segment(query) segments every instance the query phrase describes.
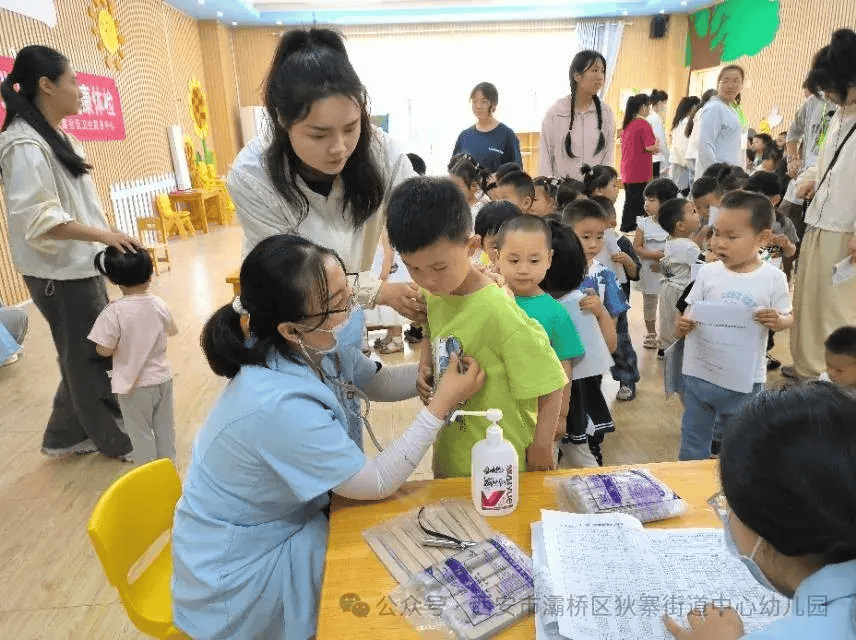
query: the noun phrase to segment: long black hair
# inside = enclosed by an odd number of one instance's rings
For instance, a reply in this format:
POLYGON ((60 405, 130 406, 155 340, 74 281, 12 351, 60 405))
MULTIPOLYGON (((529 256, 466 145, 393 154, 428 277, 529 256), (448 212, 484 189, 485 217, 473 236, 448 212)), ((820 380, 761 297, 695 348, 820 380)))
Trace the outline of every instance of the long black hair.
POLYGON ((360 107, 360 135, 357 145, 341 173, 346 205, 350 205, 354 227, 360 227, 381 205, 384 195, 384 183, 383 176, 371 151, 373 135, 367 106, 368 100, 366 91, 349 60, 342 38, 332 30, 315 28, 307 30, 292 30, 283 35, 275 54, 264 88, 264 103, 273 126, 273 140, 265 154, 266 167, 272 183, 287 202, 298 210, 298 219, 302 220, 309 214, 309 204, 305 195, 297 188, 296 177, 300 167, 300 161, 293 148, 288 131, 291 126, 307 117, 315 101, 332 96, 346 96, 353 99, 360 107))
POLYGON ((818 555, 825 565, 856 559, 856 477, 852 463, 856 455, 856 437, 852 428, 856 420, 856 397, 831 383, 810 382, 801 386, 772 389, 755 396, 727 425, 719 460, 720 482, 730 508, 741 521, 785 556, 818 555))
POLYGON ((856 58, 856 33, 850 29, 841 29, 834 32, 829 45, 822 48, 815 54, 810 71, 803 86, 817 96, 821 91, 828 92, 832 91, 839 95, 843 102, 846 98, 849 88, 856 85, 856 67, 853 62, 856 58))
POLYGON ((0 86, 0 95, 5 103, 7 111, 1 131, 5 131, 16 117, 20 117, 32 127, 50 146, 60 163, 75 177, 88 173, 92 167, 76 152, 67 138, 51 126, 36 105, 40 78, 45 77, 55 83, 69 68, 69 60, 61 53, 51 48, 39 45, 31 45, 23 48, 18 52, 11 71, 0 86), (19 87, 16 92, 15 85, 19 87))
MULTIPOLYGON (((262 240, 245 258, 240 271, 241 294, 238 298, 240 305, 249 317, 249 330, 255 341, 247 343, 241 324, 241 317, 232 302, 218 309, 204 325, 200 340, 202 348, 210 367, 215 374, 233 379, 244 365, 264 365, 273 348, 290 361, 299 362, 299 357, 277 329, 282 322, 299 322, 314 313, 312 300, 326 301, 330 295, 324 261, 329 256, 335 258, 344 270, 344 263, 334 251, 317 245, 304 238, 291 235, 275 235, 262 240)), ((327 319, 323 313, 313 319, 320 325, 327 319)))
MULTIPOLYGON (((571 91, 571 103, 569 127, 564 142, 565 151, 569 157, 575 158, 572 148, 571 132, 574 125, 576 105, 577 82, 574 77, 575 73, 583 74, 598 61, 602 63, 606 71, 606 59, 601 53, 591 50, 583 50, 576 54, 569 67, 569 76, 571 91)), ((605 148, 606 142, 603 130, 603 120, 602 105, 600 99, 596 94, 592 98, 596 109, 599 134, 598 142, 594 153, 598 153, 605 148)))
POLYGON ((625 113, 623 122, 622 129, 626 129, 635 117, 637 117, 642 108, 650 104, 650 99, 648 95, 644 94, 637 94, 628 98, 625 109, 625 113))
POLYGON ((686 96, 680 100, 675 112, 671 128, 673 132, 684 118, 688 117, 690 113, 700 102, 700 98, 696 96, 686 96))
POLYGON ((695 116, 707 103, 713 96, 717 95, 717 89, 708 89, 703 93, 700 101, 688 114, 688 121, 684 133, 687 138, 691 135, 694 128, 695 116))

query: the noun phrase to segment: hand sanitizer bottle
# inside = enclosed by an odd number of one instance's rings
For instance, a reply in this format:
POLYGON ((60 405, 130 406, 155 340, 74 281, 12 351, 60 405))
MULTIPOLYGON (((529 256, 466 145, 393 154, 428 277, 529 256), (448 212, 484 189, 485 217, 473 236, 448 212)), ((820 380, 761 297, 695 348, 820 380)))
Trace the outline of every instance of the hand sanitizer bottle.
POLYGON ((501 410, 492 409, 482 412, 470 412, 462 411, 453 413, 452 420, 458 415, 472 415, 484 417, 492 423, 487 429, 486 438, 473 445, 471 456, 471 490, 474 506, 479 513, 486 516, 503 516, 511 513, 517 508, 519 497, 519 465, 517 452, 512 444, 503 438, 503 432, 498 423, 503 417, 501 410))

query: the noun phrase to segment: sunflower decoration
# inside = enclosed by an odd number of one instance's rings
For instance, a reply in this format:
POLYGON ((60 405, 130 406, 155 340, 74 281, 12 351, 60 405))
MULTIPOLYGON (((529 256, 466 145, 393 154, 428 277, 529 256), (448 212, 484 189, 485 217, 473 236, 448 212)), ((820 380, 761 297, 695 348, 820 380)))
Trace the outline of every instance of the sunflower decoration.
POLYGON ((206 164, 213 163, 213 154, 207 149, 207 138, 209 127, 209 113, 206 94, 200 82, 197 78, 192 78, 188 85, 190 110, 195 132, 200 139, 202 144, 203 153, 200 159, 206 164))
POLYGON ((92 0, 92 4, 88 6, 87 13, 93 21, 92 32, 98 39, 97 44, 99 51, 104 52, 106 66, 118 71, 122 69, 122 61, 125 55, 121 48, 125 41, 124 36, 120 33, 118 20, 116 18, 116 9, 112 0, 92 0))

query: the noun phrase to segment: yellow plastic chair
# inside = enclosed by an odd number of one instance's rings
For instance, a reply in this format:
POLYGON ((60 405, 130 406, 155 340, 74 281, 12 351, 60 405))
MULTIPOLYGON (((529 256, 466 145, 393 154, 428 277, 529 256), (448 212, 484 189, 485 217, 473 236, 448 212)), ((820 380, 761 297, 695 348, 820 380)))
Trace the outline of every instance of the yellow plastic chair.
POLYGON ((195 234, 195 229, 191 221, 189 212, 183 211, 178 211, 174 209, 167 193, 156 195, 155 201, 157 211, 163 223, 165 237, 172 235, 174 229, 179 234, 182 239, 195 234))
POLYGON ((181 493, 180 479, 175 467, 170 459, 158 459, 132 470, 113 483, 98 500, 88 523, 88 533, 110 583, 115 586, 131 621, 141 632, 163 639, 190 639, 173 626, 170 583, 172 575, 171 545, 167 544, 133 582, 129 582, 129 573, 158 539, 172 528, 174 510, 181 493))

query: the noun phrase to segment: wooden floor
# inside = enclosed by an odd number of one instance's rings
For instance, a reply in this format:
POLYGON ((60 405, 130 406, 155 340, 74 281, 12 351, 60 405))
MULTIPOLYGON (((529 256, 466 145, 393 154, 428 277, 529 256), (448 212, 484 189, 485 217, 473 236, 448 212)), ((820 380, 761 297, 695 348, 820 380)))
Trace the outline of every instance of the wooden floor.
MULTIPOLYGON (((38 450, 59 376, 55 352, 46 322, 30 304, 30 333, 25 343, 25 355, 18 364, 0 369, 0 605, 0 638, 22 640, 41 638, 54 640, 110 638, 117 640, 148 637, 138 632, 128 620, 114 590, 108 584, 85 533, 86 522, 100 493, 130 467, 96 454, 59 460, 43 457, 38 450)), ((168 353, 175 373, 176 435, 180 467, 186 467, 193 438, 225 382, 209 371, 197 343, 201 326, 214 309, 232 298, 224 276, 238 264, 242 235, 237 226, 224 228, 212 227, 210 234, 172 243, 173 268, 154 280, 153 291, 167 301, 181 333, 169 342, 168 353)), ((638 349, 643 380, 636 401, 612 404, 617 431, 607 437, 604 446, 605 464, 637 463, 676 460, 681 406, 677 400, 665 403, 655 352, 638 349)), ((373 405, 371 423, 383 444, 405 428, 421 406, 415 400, 394 405, 373 405)), ((642 345, 641 296, 634 292, 631 328, 634 344, 642 345)), ((414 474, 414 479, 430 478, 430 452, 414 474)), ((603 384, 607 399, 612 400, 618 387, 611 379, 603 384)), ((779 335, 776 352, 784 356, 787 335, 779 335)), ((410 352, 387 360, 393 362, 413 358, 410 352)), ((366 437, 367 454, 374 455, 374 449, 366 437)), ((781 379, 777 374, 769 381, 776 385, 781 379)))

